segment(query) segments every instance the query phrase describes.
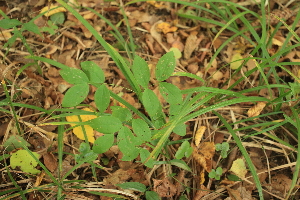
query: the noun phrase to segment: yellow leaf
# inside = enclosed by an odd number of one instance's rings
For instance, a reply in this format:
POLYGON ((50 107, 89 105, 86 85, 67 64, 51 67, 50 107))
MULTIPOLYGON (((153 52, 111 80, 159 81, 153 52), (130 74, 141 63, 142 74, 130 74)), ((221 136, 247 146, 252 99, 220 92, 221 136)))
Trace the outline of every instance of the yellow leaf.
POLYGON ((203 135, 206 129, 206 126, 200 126, 197 131, 195 135, 195 144, 197 147, 200 143, 203 135))
POLYGON ((231 171, 240 178, 243 179, 244 179, 247 173, 247 170, 243 159, 239 158, 240 159, 236 159, 235 162, 234 160, 232 166, 230 170, 231 171))
POLYGON ((234 70, 237 69, 242 65, 243 61, 244 60, 239 60, 244 58, 242 57, 240 52, 235 52, 235 54, 233 55, 231 59, 230 68, 234 70))
MULTIPOLYGON (((84 128, 87 135, 88 139, 89 142, 94 143, 95 140, 94 135, 94 131, 91 126, 87 125, 84 125, 84 128)), ((81 126, 78 126, 73 129, 73 132, 79 139, 84 140, 85 140, 84 133, 81 126)), ((96 118, 96 116, 94 115, 80 115, 82 122, 85 122, 96 118)), ((67 116, 66 119, 69 122, 80 122, 79 117, 75 115, 73 116, 67 116)), ((88 108, 85 108, 81 110, 93 112, 92 110, 88 108)), ((77 125, 73 123, 69 124, 72 126, 76 126, 77 125)))
POLYGON ((47 6, 41 9, 40 13, 44 13, 45 11, 46 13, 44 14, 44 16, 48 17, 54 14, 61 12, 66 12, 66 9, 64 7, 60 7, 56 5, 51 4, 49 8, 49 6, 47 6), (56 9, 53 9, 54 8, 56 9), (54 10, 51 10, 52 9, 54 10), (47 11, 49 12, 47 12, 46 11, 47 11))

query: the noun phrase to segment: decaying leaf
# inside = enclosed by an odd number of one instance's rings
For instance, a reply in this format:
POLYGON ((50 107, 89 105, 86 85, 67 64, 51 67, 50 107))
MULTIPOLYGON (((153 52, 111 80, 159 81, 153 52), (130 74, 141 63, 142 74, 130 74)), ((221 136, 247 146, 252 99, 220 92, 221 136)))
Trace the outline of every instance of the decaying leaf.
POLYGON ((206 128, 206 126, 200 126, 196 132, 195 137, 195 145, 198 146, 200 144, 202 137, 205 132, 206 128))
POLYGON ((239 158, 240 159, 236 159, 235 162, 234 160, 232 166, 230 170, 231 171, 240 178, 243 179, 244 179, 247 173, 247 170, 243 159, 239 158))
POLYGON ((281 193, 285 193, 290 189, 292 182, 292 180, 290 178, 283 174, 278 174, 274 176, 271 179, 271 183, 272 189, 276 191, 281 193))
POLYGON ((153 179, 154 185, 154 191, 158 193, 160 197, 172 197, 176 194, 177 190, 175 185, 168 180, 168 178, 165 178, 162 180, 153 179))
MULTIPOLYGON (((87 135, 88 139, 89 142, 94 143, 95 140, 94 135, 94 131, 92 127, 88 125, 84 125, 85 131, 87 135)), ((84 140, 85 140, 84 133, 81 127, 82 126, 78 126, 73 129, 73 132, 79 139, 84 140)), ((96 117, 95 115, 81 115, 80 117, 83 123, 84 122, 97 118, 96 117)), ((74 115, 75 116, 67 116, 66 119, 69 122, 80 122, 80 120, 78 116, 74 115)), ((92 110, 88 108, 85 108, 81 110, 83 110, 93 112, 92 110)), ((76 126, 77 125, 73 123, 69 124, 72 126, 76 126)))
POLYGON ((248 117, 253 117, 258 116, 266 105, 266 102, 258 102, 258 103, 249 109, 247 113, 248 117))
POLYGON ((199 146, 198 150, 196 149, 194 149, 193 154, 192 154, 197 163, 202 167, 208 172, 210 172, 212 167, 212 163, 211 158, 214 156, 215 152, 215 144, 212 142, 204 142, 199 146))
POLYGON ((42 13, 47 12, 43 15, 47 17, 48 17, 54 14, 61 12, 66 12, 66 9, 64 7, 60 7, 56 5, 51 4, 50 6, 47 6, 41 9, 40 13, 42 13), (52 9, 54 10, 51 10, 52 9))

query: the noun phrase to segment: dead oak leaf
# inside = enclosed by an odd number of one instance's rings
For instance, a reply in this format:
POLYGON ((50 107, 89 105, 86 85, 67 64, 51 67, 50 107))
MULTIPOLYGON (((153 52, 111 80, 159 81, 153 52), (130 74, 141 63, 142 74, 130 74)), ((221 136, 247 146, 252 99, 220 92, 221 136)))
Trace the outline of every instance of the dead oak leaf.
POLYGON ((173 197, 177 192, 176 186, 170 182, 167 178, 165 178, 162 180, 153 179, 154 185, 154 191, 158 193, 160 197, 173 197))
POLYGON ((202 167, 208 172, 210 172, 212 167, 212 162, 211 160, 215 153, 215 144, 212 142, 205 142, 201 144, 198 149, 196 149, 194 148, 193 154, 192 154, 197 163, 202 167))

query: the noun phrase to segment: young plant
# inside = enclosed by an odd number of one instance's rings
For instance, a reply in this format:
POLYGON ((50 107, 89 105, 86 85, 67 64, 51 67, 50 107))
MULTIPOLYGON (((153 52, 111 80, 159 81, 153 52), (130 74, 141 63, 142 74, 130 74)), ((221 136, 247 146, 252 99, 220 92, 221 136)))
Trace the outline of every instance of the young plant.
POLYGON ((220 167, 219 166, 216 170, 214 169, 213 168, 209 174, 209 178, 213 178, 217 180, 220 180, 220 178, 222 174, 222 168, 220 167))

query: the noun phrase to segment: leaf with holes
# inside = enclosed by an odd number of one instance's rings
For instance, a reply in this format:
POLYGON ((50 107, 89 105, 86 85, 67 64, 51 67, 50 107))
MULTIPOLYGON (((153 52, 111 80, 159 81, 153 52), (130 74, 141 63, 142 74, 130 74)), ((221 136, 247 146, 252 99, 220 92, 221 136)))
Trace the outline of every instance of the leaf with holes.
POLYGON ((60 74, 64 80, 71 84, 80 84, 87 83, 89 80, 87 76, 82 70, 74 68, 69 68, 71 67, 67 68, 66 68, 59 71, 60 74))
POLYGON ((159 89, 161 94, 168 103, 173 104, 178 104, 182 103, 182 97, 181 90, 179 88, 172 84, 166 82, 162 82, 160 83, 159 84, 159 89))
POLYGON ((101 133, 106 134, 112 134, 118 131, 119 131, 122 126, 122 125, 121 121, 117 118, 112 116, 100 116, 90 121, 89 125, 95 130, 101 133))
POLYGON ((112 146, 114 142, 114 134, 103 134, 105 135, 101 136, 95 140, 94 144, 92 149, 93 149, 94 152, 99 154, 104 153, 109 150, 112 146))
POLYGON ((100 112, 104 112, 108 107, 110 102, 110 93, 106 86, 107 85, 102 85, 98 87, 95 93, 94 100, 95 98, 95 103, 97 107, 100 112))
POLYGON ((87 96, 89 91, 89 85, 86 83, 81 83, 83 84, 79 84, 72 86, 74 87, 69 88, 64 97, 62 102, 62 106, 65 107, 71 107, 76 106, 82 102, 87 96))
MULTIPOLYGON (((40 170, 38 170, 35 168, 38 164, 38 162, 25 150, 18 150, 17 152, 13 153, 10 159, 10 164, 12 168, 13 169, 15 169, 18 165, 24 173, 36 174, 40 173, 40 170)), ((38 153, 34 152, 31 153, 36 157, 39 158, 40 156, 38 153)))
POLYGON ((97 83, 104 83, 105 79, 105 76, 103 71, 95 62, 91 61, 83 61, 85 62, 81 62, 81 67, 83 71, 84 71, 88 78, 89 78, 90 82, 97 83))
POLYGON ((157 115, 157 113, 159 113, 161 108, 160 103, 158 99, 156 94, 151 90, 149 89, 145 89, 142 96, 143 103, 146 110, 151 117, 153 117, 157 115))
POLYGON ((174 70, 176 66, 176 60, 173 52, 171 51, 161 57, 158 62, 156 68, 156 73, 155 71, 156 77, 156 79, 159 81, 163 81, 170 77, 174 71, 174 70))
POLYGON ((133 74, 136 80, 142 87, 147 88, 150 80, 150 71, 147 62, 145 60, 138 56, 135 56, 132 67, 133 74))
POLYGON ((137 142, 136 138, 133 134, 130 129, 124 126, 123 126, 121 130, 119 131, 118 136, 118 146, 120 150, 123 154, 122 160, 125 161, 131 161, 137 157, 139 153, 139 149, 137 148, 136 147, 137 142))

